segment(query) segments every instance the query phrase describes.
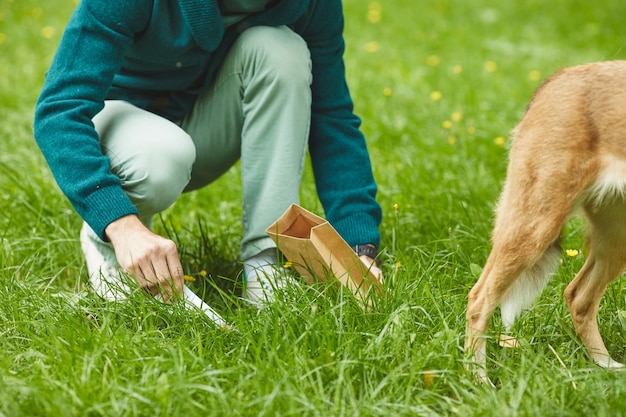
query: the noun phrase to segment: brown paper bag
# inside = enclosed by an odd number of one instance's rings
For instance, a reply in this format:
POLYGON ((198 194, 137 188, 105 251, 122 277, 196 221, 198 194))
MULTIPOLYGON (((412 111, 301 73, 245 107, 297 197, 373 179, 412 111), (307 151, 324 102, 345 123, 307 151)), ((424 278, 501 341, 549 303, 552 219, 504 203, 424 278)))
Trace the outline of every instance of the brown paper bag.
POLYGON ((363 302, 369 305, 372 291, 379 293, 382 287, 380 282, 330 224, 324 219, 293 203, 279 219, 266 230, 268 234, 275 242, 279 249, 302 277, 305 282, 312 283, 326 281, 327 277, 335 277, 340 284, 344 285, 363 302))

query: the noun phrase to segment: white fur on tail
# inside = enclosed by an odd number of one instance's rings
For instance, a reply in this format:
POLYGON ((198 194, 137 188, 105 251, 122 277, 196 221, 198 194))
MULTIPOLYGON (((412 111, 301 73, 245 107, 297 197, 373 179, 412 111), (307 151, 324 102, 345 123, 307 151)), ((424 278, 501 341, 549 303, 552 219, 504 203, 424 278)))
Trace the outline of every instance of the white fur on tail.
POLYGON ((500 306, 501 312, 501 318, 506 330, 510 330, 513 325, 515 320, 524 309, 530 306, 533 302, 541 293, 559 265, 560 253, 559 249, 556 245, 552 245, 548 249, 534 266, 525 270, 518 278, 502 297, 500 306))

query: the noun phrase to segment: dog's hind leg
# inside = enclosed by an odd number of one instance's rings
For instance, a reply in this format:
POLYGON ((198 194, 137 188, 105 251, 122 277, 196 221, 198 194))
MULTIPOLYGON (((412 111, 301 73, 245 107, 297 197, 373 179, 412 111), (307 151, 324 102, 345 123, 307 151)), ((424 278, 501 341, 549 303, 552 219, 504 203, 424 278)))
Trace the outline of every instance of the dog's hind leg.
POLYGON ((547 131, 540 128, 518 130, 511 152, 506 182, 497 207, 495 225, 492 237, 493 246, 481 276, 469 294, 467 309, 467 330, 465 344, 466 351, 472 358, 480 378, 485 379, 485 359, 486 355, 484 335, 487 331, 491 317, 497 305, 501 303, 504 325, 510 328, 515 317, 539 295, 557 265, 560 254, 558 243, 563 226, 575 208, 588 181, 590 172, 582 167, 571 150, 559 154, 558 162, 550 150, 541 148, 548 142, 556 143, 542 138, 554 138, 557 132, 549 131, 550 124, 547 131))
POLYGON ((519 204, 518 198, 521 194, 531 207, 540 203, 544 196, 531 194, 527 195, 519 187, 513 195, 511 187, 515 187, 514 182, 507 182, 497 211, 496 224, 493 235, 493 247, 481 276, 469 294, 467 312, 467 331, 465 345, 466 352, 472 356, 474 369, 480 379, 486 380, 485 367, 486 351, 484 335, 487 331, 491 317, 499 303, 502 307, 504 324, 509 327, 521 309, 530 304, 542 290, 550 275, 557 265, 559 256, 558 241, 561 230, 568 216, 571 203, 550 205, 551 210, 534 212, 519 204))
POLYGON ((590 207, 586 211, 590 222, 589 255, 584 265, 575 278, 568 286, 565 291, 565 296, 577 334, 594 362, 602 367, 611 368, 622 368, 622 364, 612 359, 603 341, 598 328, 597 315, 601 299, 609 283, 615 279, 626 268, 626 204, 622 199, 617 203, 612 203, 599 208, 590 207))
POLYGON ((480 379, 486 380, 485 368, 486 354, 486 346, 484 336, 488 329, 490 320, 496 307, 500 304, 503 312, 503 323, 509 328, 514 319, 521 310, 532 302, 544 287, 551 273, 558 264, 558 244, 553 244, 537 248, 533 253, 527 252, 518 244, 519 240, 511 236, 511 240, 503 244, 499 242, 494 247, 489 257, 483 273, 476 284, 469 293, 467 312, 467 329, 465 345, 466 352, 472 356, 473 368, 477 373, 480 379), (511 252, 518 250, 523 252, 511 256, 511 252))

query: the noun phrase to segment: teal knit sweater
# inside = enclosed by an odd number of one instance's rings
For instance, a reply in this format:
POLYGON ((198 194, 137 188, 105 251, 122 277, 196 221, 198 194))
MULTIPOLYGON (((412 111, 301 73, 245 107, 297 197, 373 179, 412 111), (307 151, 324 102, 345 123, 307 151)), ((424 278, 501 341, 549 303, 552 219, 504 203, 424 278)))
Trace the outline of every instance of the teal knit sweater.
POLYGON ((359 129, 360 120, 353 112, 353 105, 345 79, 343 57, 344 46, 342 5, 340 0, 280 0, 265 11, 253 14, 225 31, 217 0, 81 0, 69 22, 47 75, 35 112, 35 138, 57 182, 80 216, 104 239, 104 228, 115 219, 138 212, 122 190, 120 180, 109 171, 109 159, 103 155, 91 120, 103 107, 105 99, 124 100, 174 121, 179 120, 190 110, 196 98, 210 83, 218 66, 239 33, 254 25, 288 25, 305 40, 310 50, 313 64, 312 115, 309 148, 318 194, 328 220, 350 245, 372 243, 378 246, 381 210, 375 199, 376 187, 364 138, 359 129))

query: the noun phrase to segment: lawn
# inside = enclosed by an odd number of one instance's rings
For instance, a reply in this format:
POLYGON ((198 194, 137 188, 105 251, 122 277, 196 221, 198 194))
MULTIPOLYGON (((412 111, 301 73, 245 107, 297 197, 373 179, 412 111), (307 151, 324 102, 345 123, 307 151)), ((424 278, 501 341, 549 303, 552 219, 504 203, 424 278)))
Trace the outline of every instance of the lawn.
MULTIPOLYGON (((365 313, 354 299, 335 287, 292 286, 271 307, 261 311, 245 307, 236 297, 239 290, 240 183, 237 167, 208 188, 185 196, 156 221, 156 230, 177 241, 187 273, 198 278, 193 284, 237 330, 228 332, 211 326, 202 316, 176 305, 166 306, 138 294, 125 303, 109 304, 91 295, 77 235, 82 223, 56 185, 32 137, 33 108, 47 67, 75 2, 71 0, 0 0, 0 399, 0 416, 432 416, 577 416, 626 414, 626 374, 602 370, 591 363, 575 334, 561 293, 584 261, 584 224, 577 218, 568 223, 563 236, 562 266, 532 310, 525 313, 513 330, 523 345, 518 349, 501 349, 494 341, 488 344, 488 371, 497 388, 476 385, 465 367, 463 347, 466 297, 488 255, 494 203, 505 174, 509 133, 522 115, 534 89, 554 71, 564 66, 603 60, 625 59, 624 26, 626 3, 616 0, 590 3, 578 0, 492 2, 487 0, 414 0, 344 1, 347 74, 357 113, 361 116, 379 186, 379 200, 384 210, 381 259, 389 293, 376 301, 374 310, 365 313)), ((626 309, 624 282, 622 278, 611 285, 600 307, 600 329, 614 358, 625 361, 626 309)), ((302 205, 323 216, 308 165, 301 191, 302 205)), ((500 324, 496 313, 491 329, 496 335, 500 324)))

